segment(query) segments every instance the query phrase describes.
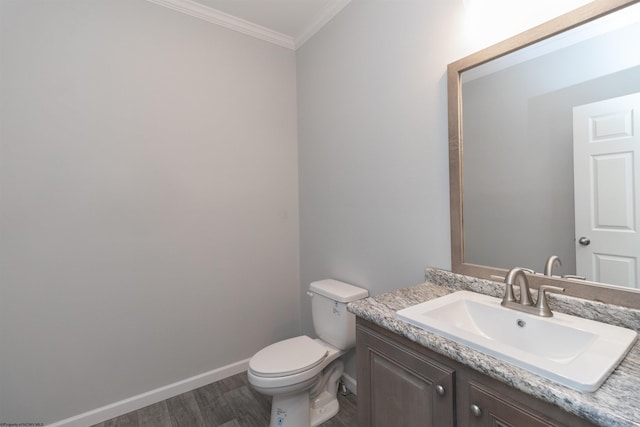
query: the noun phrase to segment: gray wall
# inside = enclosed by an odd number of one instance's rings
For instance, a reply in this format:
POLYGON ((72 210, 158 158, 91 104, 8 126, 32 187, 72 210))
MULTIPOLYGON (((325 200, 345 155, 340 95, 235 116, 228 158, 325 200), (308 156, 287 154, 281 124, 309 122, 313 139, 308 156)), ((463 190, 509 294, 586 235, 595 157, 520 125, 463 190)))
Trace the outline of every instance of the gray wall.
POLYGON ((300 333, 295 53, 141 0, 1 0, 0 15, 0 422, 53 422, 245 359, 267 344, 300 333))
MULTIPOLYGON (((320 32, 297 52, 300 190, 301 275, 303 290, 311 281, 330 276, 367 288, 373 295, 422 282, 426 265, 450 269, 446 75, 446 64, 464 55, 458 43, 462 3, 448 0, 416 1, 354 0, 320 32)), ((302 293, 304 332, 312 332, 308 299, 302 293)))
POLYGON ((140 0, 0 0, 0 162, 0 341, 2 345, 0 412, 4 418, 54 421, 246 358, 268 343, 302 332, 312 333, 310 307, 304 292, 312 280, 333 277, 364 287, 375 294, 421 282, 425 266, 450 268, 446 77, 446 64, 475 50, 462 40, 463 2, 447 0, 355 0, 295 54, 140 0))

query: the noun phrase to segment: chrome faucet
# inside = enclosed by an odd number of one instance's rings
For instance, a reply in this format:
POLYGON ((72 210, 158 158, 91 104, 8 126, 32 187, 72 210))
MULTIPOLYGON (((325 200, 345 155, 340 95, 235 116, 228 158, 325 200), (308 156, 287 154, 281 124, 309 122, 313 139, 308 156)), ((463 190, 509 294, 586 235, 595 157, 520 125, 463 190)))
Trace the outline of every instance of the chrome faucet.
POLYGON ((517 267, 510 270, 505 277, 505 294, 501 303, 502 306, 542 317, 552 317, 553 314, 548 305, 546 298, 546 292, 565 292, 564 288, 547 285, 543 285, 539 287, 537 301, 534 307, 529 287, 528 281, 525 272, 532 274, 535 273, 531 270, 517 267), (520 288, 520 301, 516 300, 513 291, 513 285, 517 282, 520 288))
POLYGON ((559 257, 555 255, 552 255, 547 259, 544 270, 544 275, 546 276, 550 276, 550 278, 553 274, 553 268, 556 266, 560 267, 562 265, 561 261, 559 257))

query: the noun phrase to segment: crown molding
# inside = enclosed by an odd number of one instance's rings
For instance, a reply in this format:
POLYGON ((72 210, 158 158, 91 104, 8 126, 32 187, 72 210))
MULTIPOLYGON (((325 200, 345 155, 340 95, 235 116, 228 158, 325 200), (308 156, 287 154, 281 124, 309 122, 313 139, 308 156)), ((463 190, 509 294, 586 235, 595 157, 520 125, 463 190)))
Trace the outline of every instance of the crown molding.
MULTIPOLYGON (((191 0, 146 0, 148 1, 203 20, 277 45, 290 49, 295 50, 296 44, 292 37, 286 35, 236 17, 206 6, 191 0)), ((336 15, 334 14, 329 19, 336 15)))
POLYGON ((328 8, 319 16, 306 28, 294 40, 294 49, 298 49, 325 25, 347 6, 352 0, 336 0, 332 6, 328 8))

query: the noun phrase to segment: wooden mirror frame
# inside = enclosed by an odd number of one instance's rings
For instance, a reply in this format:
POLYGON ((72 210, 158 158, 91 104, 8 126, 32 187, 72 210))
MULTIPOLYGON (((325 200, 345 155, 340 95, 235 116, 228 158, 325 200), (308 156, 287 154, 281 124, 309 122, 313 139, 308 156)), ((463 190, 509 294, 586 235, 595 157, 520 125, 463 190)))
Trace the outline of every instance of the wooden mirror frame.
MULTIPOLYGON (((448 100, 449 158, 450 190, 451 249, 452 272, 495 281, 502 281, 508 270, 495 267, 464 263, 463 173, 462 97, 461 86, 461 73, 467 70, 584 24, 639 2, 640 0, 596 0, 579 8, 494 45, 449 64, 447 71, 448 100)), ((547 277, 540 274, 528 275, 530 287, 536 288, 545 284, 564 287, 567 295, 623 306, 640 309, 640 290, 626 289, 610 285, 547 277)))

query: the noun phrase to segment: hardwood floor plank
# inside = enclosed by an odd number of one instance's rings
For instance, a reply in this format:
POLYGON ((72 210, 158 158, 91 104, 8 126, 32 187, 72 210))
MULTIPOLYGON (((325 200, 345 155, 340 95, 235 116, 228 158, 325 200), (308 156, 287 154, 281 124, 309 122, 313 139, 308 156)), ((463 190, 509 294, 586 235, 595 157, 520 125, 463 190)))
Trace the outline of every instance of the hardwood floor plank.
POLYGON ((225 425, 232 421, 236 418, 234 412, 225 399, 220 389, 219 383, 213 383, 206 386, 193 390, 193 393, 203 419, 207 426, 218 426, 225 425))
POLYGON ((260 393, 253 389, 249 384, 246 372, 241 373, 224 379, 216 383, 219 387, 221 391, 226 392, 237 389, 241 387, 245 387, 253 398, 260 406, 268 418, 270 415, 272 397, 260 393))
POLYGON ((205 423, 200 412, 197 402, 192 391, 185 393, 166 400, 167 408, 170 414, 172 426, 177 427, 208 427, 205 423))
POLYGON ((243 427, 237 422, 238 421, 234 419, 234 420, 227 422, 227 423, 215 426, 216 427, 243 427))
POLYGON ((103 427, 138 427, 138 420, 136 411, 131 413, 125 414, 102 423, 98 424, 98 426, 103 427))
POLYGON ((246 386, 242 386, 224 393, 224 397, 236 415, 237 422, 243 427, 263 427, 268 426, 270 417, 270 408, 267 410, 264 405, 253 396, 252 391, 246 386))
POLYGON ((138 417, 138 427, 172 427, 171 416, 168 409, 166 401, 162 401, 155 404, 142 408, 137 411, 138 417))

